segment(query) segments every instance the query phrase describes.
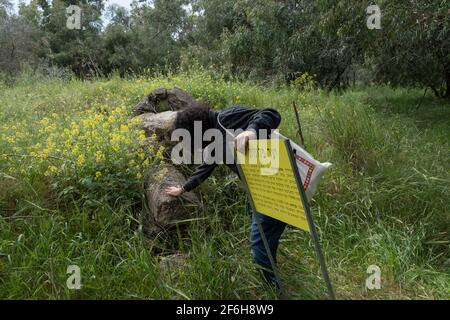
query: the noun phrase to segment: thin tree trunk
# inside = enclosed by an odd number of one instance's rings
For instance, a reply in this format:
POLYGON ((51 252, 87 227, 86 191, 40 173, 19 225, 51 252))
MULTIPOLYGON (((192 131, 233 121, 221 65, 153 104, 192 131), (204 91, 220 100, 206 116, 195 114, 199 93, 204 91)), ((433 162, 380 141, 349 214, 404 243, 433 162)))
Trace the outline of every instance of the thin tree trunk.
POLYGON ((439 92, 435 87, 430 85, 430 87, 434 93, 436 97, 439 97, 437 98, 441 97, 440 93, 439 92))
POLYGON ((444 97, 447 99, 450 99, 450 71, 448 74, 447 72, 446 79, 446 91, 443 96, 444 97))

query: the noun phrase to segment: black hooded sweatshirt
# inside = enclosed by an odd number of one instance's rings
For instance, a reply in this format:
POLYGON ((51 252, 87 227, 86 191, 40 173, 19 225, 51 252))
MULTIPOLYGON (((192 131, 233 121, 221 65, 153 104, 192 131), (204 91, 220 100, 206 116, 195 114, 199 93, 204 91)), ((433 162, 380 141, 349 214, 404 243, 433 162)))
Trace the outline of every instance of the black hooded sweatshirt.
MULTIPOLYGON (((222 126, 229 130, 252 130, 256 132, 257 136, 260 129, 265 129, 270 135, 270 131, 277 128, 281 121, 281 116, 276 110, 271 108, 261 109, 253 109, 240 106, 235 106, 223 110, 219 112, 212 110, 209 111, 209 120, 211 128, 219 129, 223 133, 224 148, 223 153, 225 156, 226 142, 226 132, 222 127, 222 126), (220 122, 221 126, 218 124, 218 118, 220 122)), ((189 192, 198 186, 211 175, 218 164, 216 163, 208 164, 204 161, 189 178, 183 187, 186 192, 189 192)), ((226 164, 233 172, 238 173, 237 168, 235 164, 226 164)))

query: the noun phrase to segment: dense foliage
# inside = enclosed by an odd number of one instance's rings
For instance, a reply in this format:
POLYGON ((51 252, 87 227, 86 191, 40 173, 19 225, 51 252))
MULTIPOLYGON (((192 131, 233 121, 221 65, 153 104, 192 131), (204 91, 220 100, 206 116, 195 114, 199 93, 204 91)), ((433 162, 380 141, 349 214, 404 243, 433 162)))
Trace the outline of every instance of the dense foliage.
POLYGON ((312 74, 321 86, 328 89, 345 88, 356 83, 379 82, 429 88, 438 96, 450 97, 450 17, 448 1, 412 0, 398 2, 381 0, 376 2, 381 11, 381 29, 367 28, 368 6, 374 4, 370 1, 346 0, 322 0, 318 1, 296 0, 154 0, 134 1, 130 11, 116 5, 105 8, 104 0, 33 0, 28 4, 20 4, 18 13, 12 12, 9 0, 0 0, 0 72, 11 77, 27 65, 34 69, 43 69, 48 73, 61 72, 61 67, 84 79, 109 74, 116 70, 123 76, 127 73, 168 72, 197 63, 218 70, 222 74, 243 79, 280 83, 290 82, 305 73, 312 74), (71 30, 65 27, 67 19, 65 9, 69 4, 77 4, 83 9, 82 30, 71 30))

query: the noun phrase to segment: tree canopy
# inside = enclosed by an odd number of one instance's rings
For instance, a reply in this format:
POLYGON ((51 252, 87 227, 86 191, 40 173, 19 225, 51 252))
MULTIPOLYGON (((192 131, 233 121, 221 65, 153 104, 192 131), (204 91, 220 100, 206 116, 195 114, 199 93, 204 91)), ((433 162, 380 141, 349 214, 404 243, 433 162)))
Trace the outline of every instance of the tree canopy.
POLYGON ((230 77, 279 83, 292 81, 306 73, 313 76, 319 85, 329 90, 345 88, 359 81, 429 88, 439 97, 450 97, 450 10, 448 1, 424 0, 391 1, 379 0, 381 28, 368 28, 367 23, 370 14, 366 8, 376 3, 354 0, 252 0, 134 0, 131 10, 115 5, 105 7, 105 0, 31 0, 29 4, 20 3, 18 12, 13 12, 10 0, 0 0, 0 73, 13 76, 26 66, 36 68, 43 66, 65 68, 83 79, 96 75, 103 76, 117 70, 122 77, 129 72, 137 73, 147 70, 162 73, 175 70, 184 64, 196 63, 230 77), (70 29, 65 26, 68 16, 66 9, 69 5, 77 5, 82 9, 81 29, 70 29))

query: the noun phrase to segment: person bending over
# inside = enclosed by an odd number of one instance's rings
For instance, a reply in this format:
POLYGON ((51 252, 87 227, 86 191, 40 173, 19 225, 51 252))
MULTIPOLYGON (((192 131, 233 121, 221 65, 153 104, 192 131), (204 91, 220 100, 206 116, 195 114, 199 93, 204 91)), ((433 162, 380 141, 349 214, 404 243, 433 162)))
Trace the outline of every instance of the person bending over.
MULTIPOLYGON (((246 145, 249 140, 257 139, 261 130, 265 130, 269 133, 280 125, 281 118, 280 114, 275 110, 270 108, 262 109, 247 108, 242 106, 234 106, 218 112, 204 105, 184 109, 178 112, 174 124, 173 129, 185 129, 190 133, 192 142, 194 138, 194 123, 197 122, 197 126, 201 121, 202 134, 209 129, 219 129, 224 141, 222 155, 226 155, 227 143, 227 134, 230 135, 230 131, 243 131, 232 140, 235 148, 242 152, 245 151, 246 145)), ((279 240, 286 226, 285 223, 267 216, 258 213, 253 213, 250 236, 251 247, 251 251, 254 261, 259 265, 263 267, 264 278, 270 282, 276 281, 274 275, 271 264, 258 229, 255 216, 257 214, 267 239, 271 253, 275 262, 279 240)), ((189 192, 197 187, 206 179, 210 176, 218 164, 217 162, 206 162, 204 161, 188 179, 186 183, 182 186, 173 186, 169 187, 165 190, 168 195, 176 197, 185 192, 189 192)), ((223 161, 232 171, 239 175, 237 168, 234 162, 230 163, 223 161)), ((208 147, 203 142, 199 145, 203 148, 208 147)))

